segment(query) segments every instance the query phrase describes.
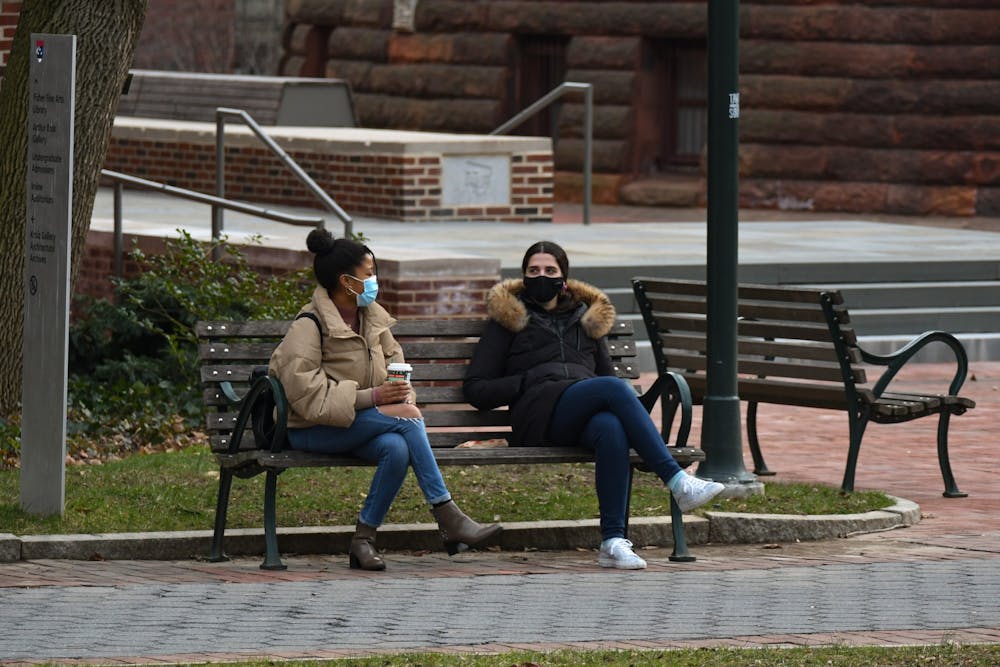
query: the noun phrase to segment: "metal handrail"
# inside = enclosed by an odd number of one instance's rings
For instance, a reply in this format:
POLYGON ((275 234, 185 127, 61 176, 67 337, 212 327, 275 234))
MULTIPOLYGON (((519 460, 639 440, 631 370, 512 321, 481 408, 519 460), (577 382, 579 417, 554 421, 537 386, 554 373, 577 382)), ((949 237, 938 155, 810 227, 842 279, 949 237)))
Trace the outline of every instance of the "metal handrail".
MULTIPOLYGON (((218 207, 290 224, 324 226, 324 217, 303 216, 277 211, 241 202, 214 196, 102 168, 101 175, 114 181, 114 272, 117 277, 122 277, 122 191, 124 183, 161 192, 171 196, 212 205, 214 210, 218 207)), ((219 240, 213 229, 213 241, 219 240)))
POLYGON ((584 147, 584 193, 583 222, 586 226, 590 224, 592 168, 593 97, 593 85, 589 83, 569 82, 564 82, 515 115, 490 133, 491 135, 504 134, 523 123, 528 118, 569 92, 576 91, 583 91, 585 96, 584 147))
MULTIPOLYGON (((302 183, 320 199, 327 209, 334 213, 344 224, 344 237, 350 238, 353 234, 353 219, 276 143, 245 110, 231 108, 217 107, 216 114, 216 195, 222 199, 225 194, 225 159, 224 144, 225 120, 227 116, 240 118, 249 128, 299 179, 302 183)), ((213 208, 213 238, 221 234, 223 226, 223 208, 213 208)))

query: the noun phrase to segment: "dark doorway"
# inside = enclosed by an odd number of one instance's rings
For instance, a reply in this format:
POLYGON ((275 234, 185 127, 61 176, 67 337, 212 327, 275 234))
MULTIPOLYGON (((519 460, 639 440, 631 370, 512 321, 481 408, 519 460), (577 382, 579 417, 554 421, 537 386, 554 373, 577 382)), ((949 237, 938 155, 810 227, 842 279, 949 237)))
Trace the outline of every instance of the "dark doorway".
POLYGON ((707 51, 704 43, 644 39, 636 89, 636 121, 634 129, 633 173, 644 175, 690 171, 696 166, 707 138, 707 51))
MULTIPOLYGON (((569 40, 567 36, 553 35, 522 35, 518 37, 517 64, 515 76, 512 115, 525 108, 560 84, 564 82, 566 73, 566 51, 569 40)), ((556 139, 560 102, 556 101, 548 107, 537 113, 514 130, 515 134, 533 136, 547 136, 556 139)))

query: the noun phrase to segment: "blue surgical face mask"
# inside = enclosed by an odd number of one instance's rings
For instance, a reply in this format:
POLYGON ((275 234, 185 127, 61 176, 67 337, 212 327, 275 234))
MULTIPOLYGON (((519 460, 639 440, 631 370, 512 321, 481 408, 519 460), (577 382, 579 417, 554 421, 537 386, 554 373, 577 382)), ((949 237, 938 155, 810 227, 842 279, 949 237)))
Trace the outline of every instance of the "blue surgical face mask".
POLYGON ((359 307, 364 307, 368 306, 375 301, 378 293, 378 284, 376 276, 371 276, 363 280, 349 274, 344 274, 348 277, 363 283, 363 291, 359 293, 352 290, 350 291, 356 295, 356 302, 359 307))

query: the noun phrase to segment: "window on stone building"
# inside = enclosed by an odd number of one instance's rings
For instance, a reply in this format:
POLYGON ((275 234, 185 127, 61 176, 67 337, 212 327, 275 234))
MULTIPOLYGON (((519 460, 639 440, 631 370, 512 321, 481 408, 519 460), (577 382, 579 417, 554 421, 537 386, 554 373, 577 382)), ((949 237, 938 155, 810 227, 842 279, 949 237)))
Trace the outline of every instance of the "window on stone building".
POLYGON ((637 87, 633 169, 638 174, 654 174, 680 170, 697 165, 699 157, 707 139, 707 51, 703 43, 656 40, 645 40, 643 44, 637 87))
MULTIPOLYGON (((564 82, 566 74, 566 52, 569 40, 567 36, 549 35, 522 35, 518 37, 515 75, 511 115, 525 108, 560 84, 564 82)), ((555 138, 558 125, 560 102, 557 101, 538 113, 514 130, 516 134, 532 136, 549 136, 555 138)))

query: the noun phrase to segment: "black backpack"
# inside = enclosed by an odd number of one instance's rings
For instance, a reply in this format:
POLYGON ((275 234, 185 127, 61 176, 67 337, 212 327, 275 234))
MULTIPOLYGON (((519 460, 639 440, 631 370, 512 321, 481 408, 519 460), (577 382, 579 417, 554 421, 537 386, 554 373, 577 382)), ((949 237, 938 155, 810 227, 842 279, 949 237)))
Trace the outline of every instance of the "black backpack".
MULTIPOLYGON (((250 405, 250 421, 256 447, 260 449, 273 449, 276 444, 279 450, 285 448, 287 442, 273 443, 276 432, 276 424, 274 416, 276 404, 273 384, 262 380, 268 376, 268 367, 260 366, 253 369, 250 376, 251 393, 259 392, 250 405)), ((306 318, 310 319, 315 323, 322 341, 322 331, 319 319, 314 313, 306 312, 298 315, 295 319, 306 318)), ((285 433, 281 433, 282 441, 285 433)))

